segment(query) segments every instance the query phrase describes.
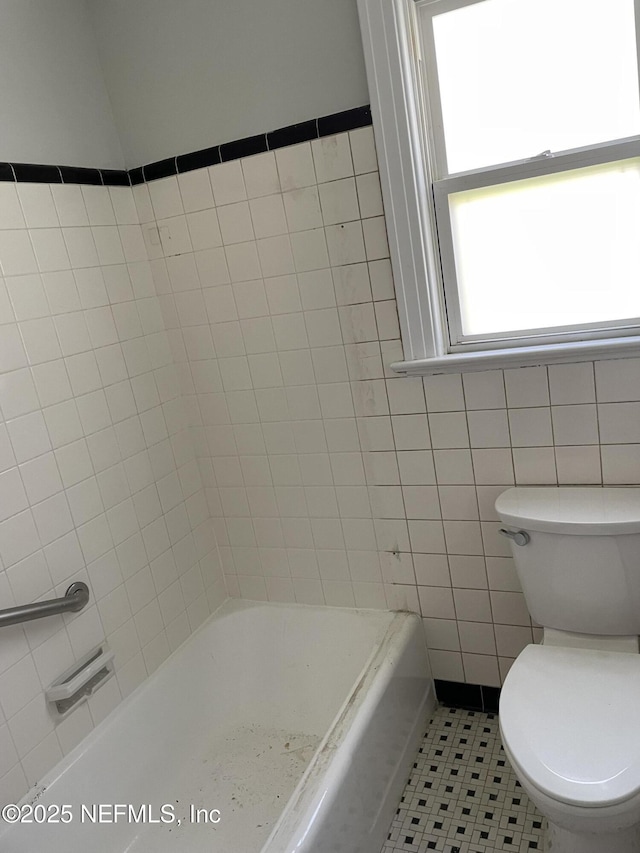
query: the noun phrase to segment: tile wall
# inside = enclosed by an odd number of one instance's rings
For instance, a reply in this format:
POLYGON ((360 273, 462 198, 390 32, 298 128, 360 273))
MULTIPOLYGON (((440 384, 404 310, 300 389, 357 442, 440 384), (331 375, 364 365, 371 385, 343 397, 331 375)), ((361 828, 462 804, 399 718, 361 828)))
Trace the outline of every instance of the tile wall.
POLYGON ((15 801, 173 651, 227 594, 202 483, 179 392, 179 381, 154 284, 131 188, 1 182, 0 193, 0 608, 62 595, 73 580, 84 580, 91 588, 91 602, 81 613, 0 629, 0 802, 15 801), (44 703, 43 688, 106 636, 116 653, 116 676, 55 729, 44 703))
POLYGON ((230 593, 250 598, 367 607, 409 608, 423 615, 435 678, 498 686, 523 646, 540 636, 531 622, 493 506, 497 495, 511 484, 640 484, 640 359, 415 378, 396 377, 386 366, 402 356, 372 130, 367 127, 155 181, 134 188, 163 315, 178 372, 230 593))
POLYGON ((82 613, 2 630, 0 641, 0 799, 15 800, 168 655, 228 593, 254 599, 415 610, 423 616, 435 678, 497 686, 522 647, 540 634, 531 623, 493 507, 496 496, 511 484, 640 484, 640 358, 418 378, 398 378, 387 366, 402 355, 372 129, 362 128, 130 187, 0 183, 0 607, 62 594, 75 578, 92 586, 92 604, 82 613), (55 731, 44 708, 43 687, 106 635, 117 653, 117 676, 55 731))

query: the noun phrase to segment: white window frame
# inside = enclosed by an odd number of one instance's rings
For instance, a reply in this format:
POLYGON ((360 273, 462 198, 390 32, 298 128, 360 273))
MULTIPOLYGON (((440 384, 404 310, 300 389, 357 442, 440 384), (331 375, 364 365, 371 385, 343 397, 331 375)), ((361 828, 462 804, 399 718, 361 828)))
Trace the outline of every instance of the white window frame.
MULTIPOLYGON (((508 164, 509 177, 505 178, 505 164, 436 180, 437 172, 435 160, 436 143, 430 126, 439 109, 432 109, 429 122, 428 98, 434 96, 420 80, 421 48, 417 23, 418 8, 425 0, 357 0, 360 20, 392 262, 405 360, 390 365, 396 372, 411 375, 442 373, 632 356, 640 356, 640 335, 636 328, 610 330, 604 322, 587 331, 582 327, 574 334, 570 329, 540 330, 540 343, 525 345, 509 336, 494 336, 496 344, 483 340, 476 344, 465 342, 464 348, 451 343, 444 301, 444 286, 436 227, 436 206, 440 207, 438 223, 441 229, 450 222, 445 207, 450 192, 479 186, 479 175, 486 175, 486 186, 513 179, 513 164, 508 164)), ((552 158, 517 161, 523 178, 640 155, 639 137, 557 154, 552 158)), ((443 251, 442 264, 453 264, 452 254, 443 251)))

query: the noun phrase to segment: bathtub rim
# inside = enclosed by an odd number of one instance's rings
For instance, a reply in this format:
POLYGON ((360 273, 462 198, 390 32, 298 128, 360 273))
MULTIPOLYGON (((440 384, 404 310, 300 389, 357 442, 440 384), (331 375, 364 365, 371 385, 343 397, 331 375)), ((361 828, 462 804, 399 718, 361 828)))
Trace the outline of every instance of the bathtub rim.
MULTIPOLYGON (((296 829, 307 826, 308 830, 292 849, 297 850, 313 827, 333 781, 342 777, 347 768, 352 751, 352 743, 357 740, 358 734, 372 717, 396 670, 396 661, 389 658, 390 647, 394 644, 397 651, 407 648, 411 635, 416 632, 427 656, 427 648, 422 632, 421 616, 411 611, 382 611, 393 615, 384 636, 365 662, 352 687, 322 739, 259 853, 284 853, 286 844, 293 843, 296 829), (358 702, 352 702, 355 694, 363 698, 358 702), (329 749, 332 738, 337 748, 329 749)), ((387 797, 380 803, 376 824, 382 819, 385 827, 389 825, 390 816, 381 817, 389 806, 389 797, 397 783, 398 776, 403 773, 403 761, 409 753, 413 756, 421 740, 427 714, 435 708, 437 701, 432 675, 428 670, 425 674, 426 688, 410 735, 406 740, 402 755, 398 761, 396 774, 387 787, 387 797)), ((396 797, 392 796, 392 808, 396 807, 396 797)))

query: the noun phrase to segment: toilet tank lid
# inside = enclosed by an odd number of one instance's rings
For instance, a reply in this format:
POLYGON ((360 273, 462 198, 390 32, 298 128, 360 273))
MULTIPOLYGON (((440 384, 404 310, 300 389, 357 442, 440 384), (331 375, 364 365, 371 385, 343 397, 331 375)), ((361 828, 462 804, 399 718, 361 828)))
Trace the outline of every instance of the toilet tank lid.
POLYGON ((522 488, 510 488, 500 495, 495 504, 498 515, 504 523, 530 530, 557 534, 600 535, 614 535, 640 533, 640 488, 568 488, 542 487, 522 488))

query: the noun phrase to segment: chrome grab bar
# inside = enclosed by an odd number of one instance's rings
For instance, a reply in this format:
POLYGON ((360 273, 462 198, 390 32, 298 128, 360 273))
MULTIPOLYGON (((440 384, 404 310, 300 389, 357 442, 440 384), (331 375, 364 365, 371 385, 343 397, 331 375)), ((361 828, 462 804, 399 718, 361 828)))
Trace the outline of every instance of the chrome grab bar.
POLYGON ((0 610, 0 627, 6 626, 67 612, 77 612, 84 608, 89 600, 89 587, 83 582, 74 582, 69 586, 64 597, 37 602, 27 605, 13 607, 0 610))
POLYGON ((527 532, 522 530, 516 531, 501 528, 497 531, 502 535, 512 540, 517 546, 526 546, 530 540, 530 536, 527 532))

